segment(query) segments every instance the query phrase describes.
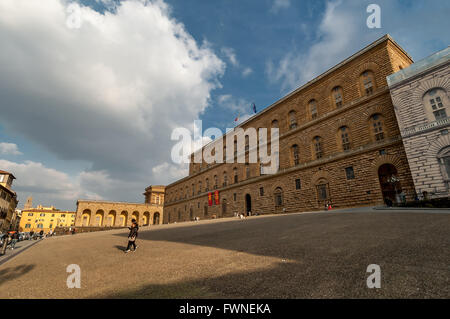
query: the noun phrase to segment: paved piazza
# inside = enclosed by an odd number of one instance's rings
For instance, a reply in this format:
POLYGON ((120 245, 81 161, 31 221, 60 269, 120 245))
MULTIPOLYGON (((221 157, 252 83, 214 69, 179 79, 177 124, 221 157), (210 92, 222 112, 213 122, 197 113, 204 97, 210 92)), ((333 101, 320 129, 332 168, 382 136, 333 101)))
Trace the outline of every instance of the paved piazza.
POLYGON ((126 230, 117 230, 51 238, 42 241, 0 266, 0 298, 236 298, 433 298, 450 298, 450 249, 450 213, 443 211, 374 211, 370 209, 354 209, 343 211, 252 217, 245 220, 229 219, 194 222, 141 228, 138 240, 139 247, 136 252, 122 253, 126 243, 126 230), (78 264, 81 268, 81 289, 68 289, 66 267, 70 264, 78 264), (366 280, 369 275, 366 271, 369 264, 378 264, 381 268, 381 289, 367 289, 366 280))

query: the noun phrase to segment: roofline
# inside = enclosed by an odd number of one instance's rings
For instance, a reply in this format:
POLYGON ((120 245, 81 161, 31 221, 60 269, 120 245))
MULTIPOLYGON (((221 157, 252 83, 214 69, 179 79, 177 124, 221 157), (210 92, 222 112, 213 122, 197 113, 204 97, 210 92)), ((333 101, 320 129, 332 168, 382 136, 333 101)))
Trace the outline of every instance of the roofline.
MULTIPOLYGON (((373 42, 344 60, 339 63, 318 76, 299 87, 265 108, 260 112, 251 117, 237 126, 231 131, 224 134, 220 137, 224 137, 235 129, 240 128, 249 122, 257 118, 261 115, 271 110, 278 105, 290 98, 294 95, 303 90, 309 86, 317 82, 336 70, 372 49, 373 48, 386 41, 390 41, 403 53, 412 61, 413 61, 412 57, 407 53, 388 33, 377 40, 373 42)), ((215 142, 218 139, 215 139, 202 147, 201 149, 215 142)), ((199 150, 191 153, 191 155, 197 153, 199 150)), ((169 184, 168 186, 173 185, 169 184)))
MULTIPOLYGON (((317 82, 338 69, 344 65, 354 60, 375 47, 384 42, 390 41, 403 53, 413 62, 414 62, 412 58, 389 34, 385 34, 385 35, 365 47, 318 76, 294 90, 262 110, 258 113, 248 119, 237 126, 231 131, 227 132, 220 137, 222 138, 233 132, 236 128, 240 128, 251 121, 257 118, 263 114, 271 110, 283 102, 287 100, 299 92, 303 90, 309 86, 317 82)), ((196 151, 191 153, 191 156, 199 151, 205 147, 213 143, 219 139, 215 139, 196 151)), ((185 180, 189 175, 185 177, 166 186, 169 187, 185 180)))
POLYGON ((137 203, 125 202, 113 201, 99 200, 95 200, 79 199, 81 200, 77 200, 77 205, 81 202, 88 202, 99 203, 118 204, 136 205, 157 206, 163 206, 149 203, 137 203))
POLYGON ((14 179, 16 179, 16 177, 11 173, 6 171, 0 170, 0 174, 4 174, 9 175, 14 179))

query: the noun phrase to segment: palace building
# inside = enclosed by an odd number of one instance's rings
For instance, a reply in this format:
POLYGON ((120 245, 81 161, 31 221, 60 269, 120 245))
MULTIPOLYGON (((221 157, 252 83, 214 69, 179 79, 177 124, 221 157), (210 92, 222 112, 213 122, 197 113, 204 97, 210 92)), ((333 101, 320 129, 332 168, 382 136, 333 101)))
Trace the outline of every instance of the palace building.
POLYGON ((450 90, 450 46, 392 75, 387 78, 399 126, 418 198, 437 197, 450 197, 450 100, 449 96, 450 90))
POLYGON ((145 203, 134 203, 106 201, 88 200, 77 200, 76 227, 125 227, 131 225, 131 220, 134 219, 142 226, 163 224, 163 210, 165 186, 151 186, 145 189, 145 203))
MULTIPOLYGON (((279 169, 273 174, 261 174, 264 166, 261 162, 250 162, 248 156, 250 146, 249 139, 245 138, 245 163, 196 163, 191 160, 188 176, 169 185, 165 188, 164 223, 233 216, 237 214, 268 214, 323 210, 327 203, 336 208, 383 204, 387 199, 396 202, 413 198, 415 188, 394 110, 386 77, 411 65, 413 60, 390 36, 386 35, 268 107, 238 126, 243 129, 279 128, 279 169)), ((225 154, 227 148, 232 148, 237 157, 236 138, 233 144, 227 145, 226 141, 230 134, 235 134, 236 129, 220 137, 225 154)))

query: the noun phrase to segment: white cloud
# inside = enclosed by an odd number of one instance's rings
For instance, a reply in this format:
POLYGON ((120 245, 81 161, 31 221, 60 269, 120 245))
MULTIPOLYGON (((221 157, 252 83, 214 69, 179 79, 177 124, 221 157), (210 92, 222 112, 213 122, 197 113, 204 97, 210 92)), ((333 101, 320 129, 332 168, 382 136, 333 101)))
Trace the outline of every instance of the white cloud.
POLYGON ((22 154, 19 150, 17 145, 13 143, 7 143, 4 142, 0 143, 0 154, 5 155, 22 155, 22 154))
POLYGON ((270 61, 267 66, 267 73, 272 81, 282 83, 282 90, 293 89, 310 80, 333 65, 339 58, 343 59, 353 45, 357 28, 356 27, 358 17, 350 10, 346 10, 340 7, 342 1, 328 2, 324 16, 319 26, 317 38, 321 39, 310 46, 306 52, 302 52, 294 51, 286 54, 276 66, 270 61))
POLYGON ((238 67, 239 65, 239 63, 236 57, 235 50, 231 48, 225 47, 221 49, 222 54, 227 58, 234 67, 238 67))
POLYGON ((244 77, 246 77, 250 75, 253 71, 251 68, 247 67, 242 71, 243 78, 244 77))
MULTIPOLYGON (((134 191, 139 195, 146 186, 165 182, 151 170, 170 160, 170 150, 174 143, 169 138, 174 127, 188 127, 209 104, 211 91, 220 86, 218 80, 224 73, 225 65, 214 53, 206 42, 199 45, 180 23, 170 16, 170 8, 162 1, 123 1, 111 12, 99 13, 87 7, 81 7, 82 24, 80 28, 71 29, 66 26, 67 14, 67 2, 63 0, 32 1, 26 0, 1 0, 0 5, 0 41, 2 45, 0 52, 0 110, 1 114, 0 123, 7 132, 20 134, 65 160, 82 160, 92 163, 92 170, 106 174, 112 179, 125 183, 133 180, 139 187, 135 189, 124 189, 120 195, 125 199, 135 199, 134 191)), ((118 194, 112 190, 106 194, 108 198, 118 194)), ((102 175, 96 175, 97 181, 104 180, 102 175)))
POLYGON ((290 4, 290 0, 274 0, 274 1, 271 8, 271 12, 276 13, 281 9, 285 9, 290 7, 291 3, 290 4))
MULTIPOLYGON (((266 67, 266 72, 271 82, 277 84, 281 83, 281 91, 291 90, 311 80, 383 35, 388 33, 413 56, 425 57, 434 51, 444 49, 450 40, 450 35, 447 31, 450 27, 450 22, 445 15, 450 8, 450 3, 446 1, 431 1, 425 6, 412 2, 407 4, 398 0, 380 0, 376 3, 381 7, 382 29, 369 29, 365 23, 369 14, 366 10, 369 2, 357 0, 336 1, 327 1, 326 9, 315 34, 308 33, 304 40, 309 40, 302 45, 300 50, 293 48, 276 63, 269 61, 266 67), (421 21, 421 23, 411 23, 411 21, 421 21)), ((309 29, 305 24, 300 24, 300 28, 305 32, 309 29)))
POLYGON ((229 94, 220 95, 217 100, 220 106, 226 110, 231 112, 231 117, 233 117, 233 121, 238 116, 238 121, 228 123, 228 127, 233 127, 243 122, 252 116, 252 103, 246 99, 240 98, 236 98, 229 94))

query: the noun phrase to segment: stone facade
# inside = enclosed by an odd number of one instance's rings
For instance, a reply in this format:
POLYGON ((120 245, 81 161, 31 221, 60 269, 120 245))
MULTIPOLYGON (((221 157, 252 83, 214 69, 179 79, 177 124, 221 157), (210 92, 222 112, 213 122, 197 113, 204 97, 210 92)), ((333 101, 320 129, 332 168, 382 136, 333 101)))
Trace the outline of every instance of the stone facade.
POLYGON ((77 203, 77 215, 75 225, 79 227, 92 226, 118 227, 131 226, 131 219, 136 219, 141 226, 152 225, 157 225, 162 223, 163 209, 163 205, 117 202, 80 200, 77 203))
MULTIPOLYGON (((197 218, 215 218, 250 212, 261 214, 299 212, 323 209, 329 202, 334 208, 381 204, 387 198, 397 202, 403 194, 411 198, 414 188, 386 80, 387 76, 411 64, 412 60, 389 36, 385 36, 275 103, 240 125, 242 129, 280 127, 279 171, 275 174, 261 175, 261 163, 190 163, 189 176, 166 187, 164 223, 191 220, 197 218), (208 193, 219 190, 220 205, 208 206, 208 193)), ((225 148, 234 148, 224 142, 225 148)), ((248 149, 244 157, 248 162, 248 149)))
POLYGON ((12 184, 14 179, 15 179, 14 175, 8 172, 0 170, 0 231, 5 232, 14 229, 15 224, 16 224, 15 220, 16 214, 15 212, 18 202, 16 193, 12 189, 12 184))
POLYGON ((388 77, 388 81, 395 110, 416 190, 419 198, 426 196, 450 196, 450 105, 450 47, 447 48, 388 77))

